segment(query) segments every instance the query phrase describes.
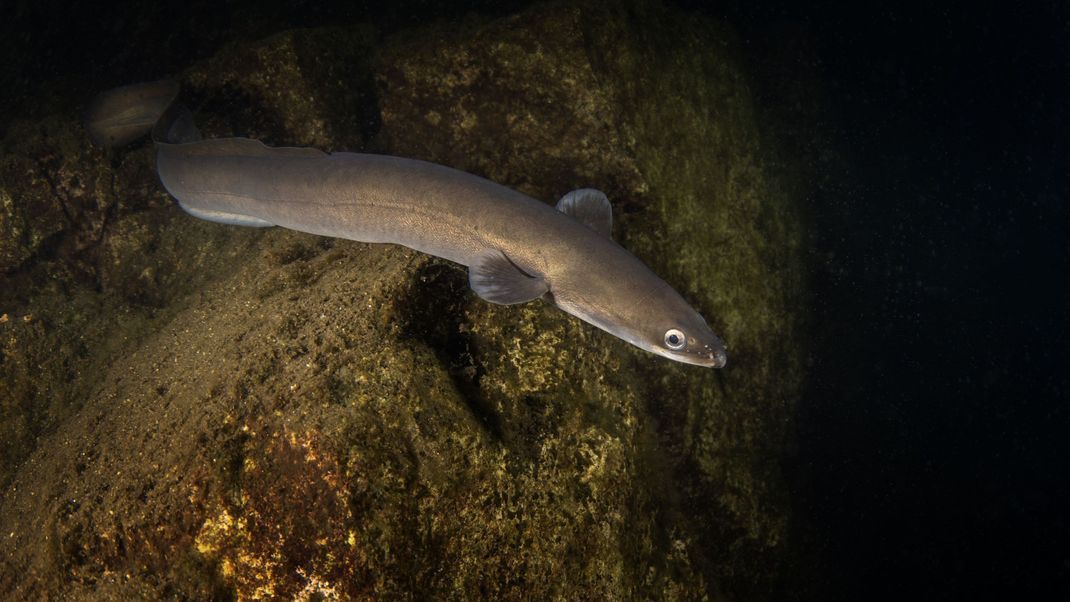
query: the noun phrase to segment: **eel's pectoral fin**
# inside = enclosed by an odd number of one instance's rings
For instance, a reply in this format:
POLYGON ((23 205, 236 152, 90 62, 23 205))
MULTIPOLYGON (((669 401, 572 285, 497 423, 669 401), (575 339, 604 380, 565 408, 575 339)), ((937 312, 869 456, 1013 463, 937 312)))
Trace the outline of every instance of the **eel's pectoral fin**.
POLYGON ((611 237, 612 223, 612 206, 604 193, 596 189, 584 188, 571 191, 565 195, 558 201, 556 208, 563 213, 579 221, 594 231, 607 237, 611 237))
POLYGON ((506 305, 521 303, 533 300, 545 294, 549 289, 545 279, 530 275, 517 266, 501 250, 493 249, 487 251, 469 267, 469 285, 482 298, 493 303, 506 305))

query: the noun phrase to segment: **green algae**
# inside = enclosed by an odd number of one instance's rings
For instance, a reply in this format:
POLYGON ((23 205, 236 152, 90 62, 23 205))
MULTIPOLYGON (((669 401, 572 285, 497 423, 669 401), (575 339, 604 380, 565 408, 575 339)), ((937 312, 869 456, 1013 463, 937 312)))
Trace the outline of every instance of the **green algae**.
POLYGON ((288 145, 316 147, 331 150, 336 148, 355 149, 363 146, 375 128, 375 98, 372 92, 370 62, 373 55, 374 31, 366 26, 286 31, 257 42, 230 46, 209 59, 185 71, 181 76, 184 92, 194 106, 214 113, 204 124, 205 136, 240 135, 288 145))
POLYGON ((771 173, 764 165, 772 153, 762 148, 763 135, 733 34, 722 26, 639 4, 632 18, 590 20, 592 61, 599 66, 633 119, 624 123, 639 167, 649 183, 642 207, 623 227, 628 244, 694 301, 729 344, 730 366, 713 386, 704 375, 681 374, 691 392, 685 428, 688 449, 704 491, 719 501, 751 543, 751 554, 776 549, 785 534, 786 520, 775 463, 760 460, 783 452, 792 435, 789 417, 802 380, 800 307, 806 298, 802 280, 802 218, 797 202, 777 180, 788 175, 771 173), (611 40, 634 39, 633 53, 612 49, 611 40), (657 228, 642 227, 652 221, 657 228))

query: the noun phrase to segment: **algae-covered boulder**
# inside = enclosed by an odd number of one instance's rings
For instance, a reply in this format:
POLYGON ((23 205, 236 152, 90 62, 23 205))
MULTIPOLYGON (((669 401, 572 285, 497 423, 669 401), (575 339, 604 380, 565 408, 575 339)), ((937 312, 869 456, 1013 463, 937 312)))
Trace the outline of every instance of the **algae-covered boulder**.
MULTIPOLYGON (((27 279, 24 295, 0 297, 16 318, 37 304, 57 324, 76 323, 93 337, 61 361, 94 369, 60 415, 24 422, 24 432, 43 433, 33 451, 20 452, 0 507, 0 594, 22 598, 453 599, 713 599, 768 596, 785 560, 788 508, 778 461, 790 444, 793 404, 800 385, 798 203, 763 168, 763 136, 730 31, 717 24, 638 2, 540 5, 507 19, 442 24, 396 34, 378 43, 366 28, 297 31, 225 50, 179 75, 209 135, 251 134, 282 144, 375 150, 432 160, 475 172, 549 201, 580 185, 605 189, 615 205, 615 236, 692 301, 729 345, 729 368, 719 371, 683 365, 640 351, 541 302, 508 307, 488 305, 469 292, 463 268, 403 248, 325 239, 277 229, 257 231, 195 221, 140 187, 152 157, 146 146, 126 150, 107 161, 88 151, 84 164, 109 168, 115 217, 105 223, 82 289, 78 277, 52 297, 94 299, 99 309, 70 319, 27 279)), ((49 330, 27 339, 9 321, 1 369, 27 383, 11 416, 48 394, 24 364, 64 337, 49 330)), ((48 256, 34 265, 54 267, 65 258, 48 256)))

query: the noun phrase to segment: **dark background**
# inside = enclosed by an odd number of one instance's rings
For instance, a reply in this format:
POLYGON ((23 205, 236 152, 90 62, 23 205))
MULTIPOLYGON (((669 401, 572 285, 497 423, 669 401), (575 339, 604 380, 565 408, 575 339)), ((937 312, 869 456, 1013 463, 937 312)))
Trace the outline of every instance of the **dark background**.
POLYGON ((1066 343, 1070 257, 1070 127, 1070 3, 1059 3, 825 2, 786 9, 766 4, 732 3, 724 12, 753 47, 776 22, 798 23, 810 34, 818 57, 817 72, 824 99, 820 129, 842 159, 819 167, 818 190, 813 199, 816 309, 811 387, 801 407, 799 465, 789 466, 800 514, 815 530, 822 577, 812 592, 842 599, 1070 599, 1070 422, 1066 343))
MULTIPOLYGON (((1047 0, 1025 3, 866 2, 824 1, 797 3, 676 1, 679 6, 728 20, 739 33, 759 98, 774 98, 785 73, 785 56, 769 50, 792 36, 799 68, 813 78, 818 101, 812 139, 799 147, 813 149, 812 241, 813 291, 810 387, 800 406, 798 454, 785 463, 795 503, 799 565, 783 597, 809 599, 1070 599, 1070 420, 1066 358, 1070 214, 1068 111, 1070 104, 1070 3, 1047 0)), ((97 90, 174 72, 229 41, 256 38, 284 28, 371 20, 386 31, 432 19, 507 13, 527 2, 220 2, 148 3, 118 0, 109 3, 5 2, 0 12, 0 135, 8 120, 80 105, 97 90)))

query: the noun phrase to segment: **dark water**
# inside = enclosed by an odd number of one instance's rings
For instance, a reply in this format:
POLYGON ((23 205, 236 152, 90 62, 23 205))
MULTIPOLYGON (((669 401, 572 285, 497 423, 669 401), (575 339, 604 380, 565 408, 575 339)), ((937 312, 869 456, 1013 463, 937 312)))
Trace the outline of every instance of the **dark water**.
MULTIPOLYGON (((818 83, 820 144, 839 159, 817 163, 817 190, 812 200, 815 307, 810 387, 799 411, 799 453, 786 464, 800 528, 800 551, 814 558, 787 595, 841 599, 974 599, 1070 596, 1070 426, 1066 348, 1070 249, 1070 137, 1070 5, 1055 0, 1019 5, 825 1, 787 8, 765 3, 730 2, 713 9, 689 0, 681 5, 728 19, 740 33, 745 51, 761 58, 779 31, 793 31, 804 39, 818 83)), ((498 3, 290 3, 267 18, 250 3, 229 3, 225 12, 201 3, 153 6, 115 1, 112 10, 45 3, 18 3, 3 42, 4 56, 20 67, 4 70, 4 111, 32 112, 34 105, 61 106, 69 100, 36 96, 51 77, 78 75, 92 91, 173 70, 231 40, 262 36, 280 28, 369 19, 388 29, 435 18, 455 18, 472 9, 501 14, 522 2, 498 3), (166 23, 171 34, 162 40, 154 35, 166 23)), ((756 58, 754 76, 758 89, 775 90, 775 76, 756 58)))
POLYGON ((1070 5, 1058 1, 1021 5, 986 3, 816 2, 790 10, 738 2, 726 12, 754 45, 774 23, 795 23, 810 33, 819 58, 818 72, 826 96, 824 126, 847 163, 825 171, 814 204, 817 225, 816 320, 811 388, 801 411, 798 498, 801 513, 813 521, 825 562, 822 592, 849 599, 1070 599, 1070 431, 1066 345, 1070 167, 1070 5))

